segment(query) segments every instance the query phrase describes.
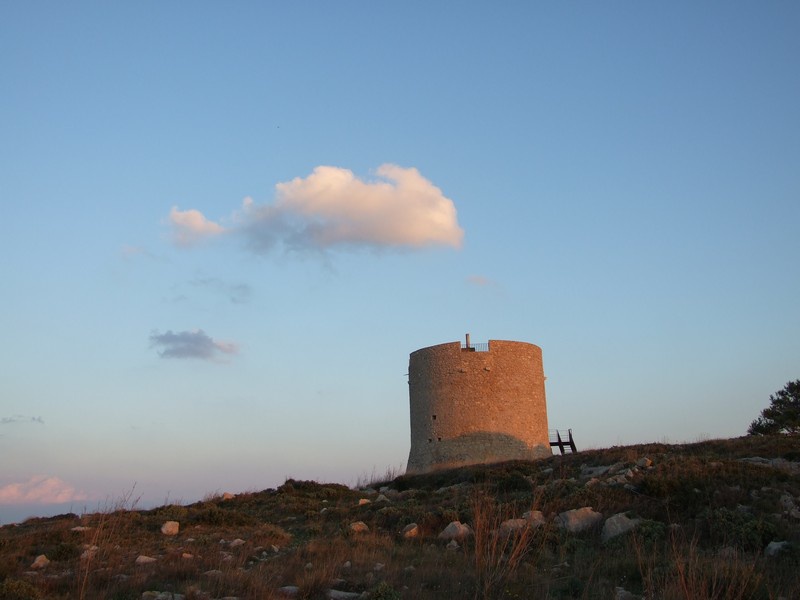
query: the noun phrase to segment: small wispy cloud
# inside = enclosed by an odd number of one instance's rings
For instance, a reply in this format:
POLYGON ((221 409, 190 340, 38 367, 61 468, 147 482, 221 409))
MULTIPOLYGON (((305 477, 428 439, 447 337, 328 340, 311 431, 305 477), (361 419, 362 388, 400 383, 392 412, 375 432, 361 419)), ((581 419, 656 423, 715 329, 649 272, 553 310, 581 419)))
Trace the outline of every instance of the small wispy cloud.
POLYGON ((231 342, 216 341, 199 328, 198 330, 177 332, 168 331, 164 333, 153 332, 149 338, 151 348, 156 348, 161 358, 218 360, 224 355, 234 355, 238 353, 238 346, 231 342))
POLYGON ((168 218, 174 243, 185 247, 222 235, 239 235, 254 253, 265 253, 280 245, 289 250, 325 250, 344 247, 367 248, 396 248, 417 249, 436 245, 461 248, 464 233, 459 225, 454 203, 416 169, 385 164, 375 170, 375 180, 361 180, 348 169, 320 165, 307 177, 279 183, 275 186, 276 198, 272 204, 256 204, 251 197, 245 198, 240 208, 221 224, 209 219, 196 209, 183 211, 173 206, 168 218))
POLYGON ((163 261, 163 258, 155 255, 145 248, 140 246, 128 245, 122 245, 119 250, 122 257, 127 260, 132 260, 140 257, 155 261, 163 261))
POLYGON ((227 297, 229 301, 235 304, 242 304, 248 302, 252 294, 252 288, 248 284, 242 283, 230 283, 217 278, 196 278, 190 281, 190 284, 195 287, 209 289, 227 297))
POLYGON ((466 278, 467 283, 475 286, 482 287, 490 286, 495 285, 494 281, 486 277, 481 275, 474 274, 470 275, 466 278))
POLYGON ((89 496, 58 477, 34 476, 27 481, 18 483, 11 483, 0 487, 0 504, 56 504, 87 500, 89 496))
POLYGON ((31 423, 44 424, 44 419, 40 416, 36 417, 16 414, 11 416, 4 417, 0 417, 0 424, 5 425, 10 424, 31 423))

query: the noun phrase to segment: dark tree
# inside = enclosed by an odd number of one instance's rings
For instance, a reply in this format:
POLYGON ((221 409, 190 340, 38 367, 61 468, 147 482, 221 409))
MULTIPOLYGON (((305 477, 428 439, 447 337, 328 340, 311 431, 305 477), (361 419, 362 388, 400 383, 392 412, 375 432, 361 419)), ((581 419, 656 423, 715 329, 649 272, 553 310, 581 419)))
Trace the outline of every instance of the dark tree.
POLYGON ((784 388, 770 397, 770 406, 763 410, 760 417, 751 423, 747 433, 751 435, 786 434, 793 435, 800 433, 800 379, 786 384, 784 388))

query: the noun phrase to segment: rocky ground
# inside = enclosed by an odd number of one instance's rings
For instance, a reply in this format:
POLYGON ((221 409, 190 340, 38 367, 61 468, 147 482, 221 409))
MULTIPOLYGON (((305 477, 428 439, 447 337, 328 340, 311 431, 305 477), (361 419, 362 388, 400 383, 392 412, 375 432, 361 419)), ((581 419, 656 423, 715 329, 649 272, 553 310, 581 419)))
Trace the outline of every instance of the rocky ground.
POLYGON ((0 599, 91 598, 162 600, 309 598, 665 598, 800 598, 800 439, 788 437, 749 437, 684 445, 656 444, 589 451, 537 461, 470 467, 385 481, 358 490, 335 484, 288 480, 280 488, 236 495, 226 494, 187 506, 170 505, 142 512, 129 497, 102 513, 38 519, 0 528, 0 599))

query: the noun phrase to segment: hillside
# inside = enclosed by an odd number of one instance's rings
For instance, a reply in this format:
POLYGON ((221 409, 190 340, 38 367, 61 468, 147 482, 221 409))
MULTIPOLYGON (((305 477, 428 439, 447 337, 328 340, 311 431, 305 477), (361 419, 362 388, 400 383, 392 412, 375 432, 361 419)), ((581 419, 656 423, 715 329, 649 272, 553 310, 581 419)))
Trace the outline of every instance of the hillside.
POLYGON ((664 598, 776 599, 800 597, 800 439, 787 437, 751 437, 680 445, 653 444, 588 451, 536 461, 470 467, 417 476, 404 476, 356 490, 341 485, 289 480, 276 489, 208 499, 188 506, 170 505, 143 511, 128 497, 104 513, 36 519, 0 528, 0 599, 56 598, 165 599, 377 598, 664 598))

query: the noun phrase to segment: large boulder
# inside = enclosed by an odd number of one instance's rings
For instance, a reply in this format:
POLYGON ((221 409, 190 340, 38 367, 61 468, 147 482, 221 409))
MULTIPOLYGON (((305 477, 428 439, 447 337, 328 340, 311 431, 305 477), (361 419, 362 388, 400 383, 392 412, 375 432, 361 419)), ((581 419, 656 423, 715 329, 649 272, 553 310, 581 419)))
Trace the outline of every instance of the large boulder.
POLYGON ((632 519, 628 517, 623 513, 619 513, 607 519, 603 526, 601 535, 603 543, 617 536, 625 533, 637 527, 640 522, 640 519, 632 519))
POLYGON ((557 525, 572 533, 576 533, 584 531, 598 524, 603 518, 601 513, 593 511, 592 507, 581 507, 583 508, 566 511, 559 514, 556 518, 557 525))
POLYGON ((464 539, 471 535, 472 531, 469 526, 458 521, 453 521, 438 535, 439 539, 446 540, 454 540, 459 541, 464 539))

